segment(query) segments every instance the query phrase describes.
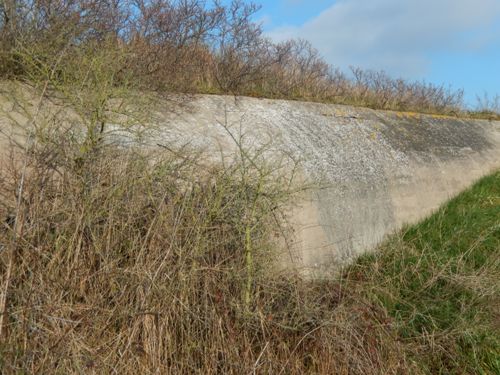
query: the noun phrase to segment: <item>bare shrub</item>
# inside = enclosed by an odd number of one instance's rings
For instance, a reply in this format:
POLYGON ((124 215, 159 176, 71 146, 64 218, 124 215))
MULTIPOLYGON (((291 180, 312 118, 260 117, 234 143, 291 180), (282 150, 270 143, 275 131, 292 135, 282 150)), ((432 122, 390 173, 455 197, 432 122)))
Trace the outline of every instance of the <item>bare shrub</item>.
POLYGON ((132 1, 131 11, 132 15, 125 39, 131 46, 134 53, 130 63, 135 74, 140 75, 152 88, 166 88, 172 90, 180 90, 191 91, 207 79, 207 67, 210 63, 208 44, 214 30, 222 21, 222 9, 219 5, 209 9, 205 7, 205 2, 197 0, 185 1, 169 1, 165 0, 147 1, 132 1))
POLYGON ((491 119, 500 119, 500 95, 496 95, 491 98, 486 92, 481 96, 476 96, 476 106, 474 110, 470 112, 471 115, 477 117, 491 119))
POLYGON ((402 79, 393 79, 385 73, 352 68, 350 74, 346 75, 330 66, 308 42, 301 40, 273 43, 264 37, 260 26, 252 20, 259 6, 242 0, 233 0, 227 4, 217 1, 210 3, 203 0, 112 0, 100 1, 74 0, 54 1, 9 0, 1 3, 0 22, 0 74, 5 77, 17 77, 31 74, 20 62, 19 52, 21 47, 38 53, 37 58, 43 62, 49 56, 54 56, 66 48, 104 45, 112 50, 127 49, 129 53, 121 71, 136 78, 144 88, 162 91, 220 93, 322 101, 373 107, 373 108, 453 114, 463 113, 463 91, 423 82, 409 82, 402 79))
POLYGON ((308 42, 304 40, 291 40, 289 41, 277 44, 272 47, 272 64, 266 77, 262 82, 264 92, 269 92, 273 96, 277 96, 293 98, 311 99, 325 97, 327 88, 326 81, 328 74, 329 67, 320 56, 318 51, 308 42))
POLYGON ((424 82, 408 82, 402 79, 393 79, 384 72, 372 71, 363 70, 355 67, 351 67, 351 71, 354 78, 352 90, 346 94, 354 104, 359 104, 375 108, 402 110, 417 110, 423 112, 456 114, 462 110, 463 106, 463 91, 459 90, 455 91, 449 88, 424 82))
POLYGON ((247 4, 241 0, 237 0, 232 2, 228 8, 223 8, 223 21, 217 29, 217 36, 213 45, 214 62, 213 71, 214 77, 218 85, 223 92, 227 92, 236 93, 247 84, 261 79, 261 71, 268 62, 267 55, 267 46, 265 42, 262 38, 262 31, 260 26, 251 21, 251 18, 259 8, 252 3, 247 4))

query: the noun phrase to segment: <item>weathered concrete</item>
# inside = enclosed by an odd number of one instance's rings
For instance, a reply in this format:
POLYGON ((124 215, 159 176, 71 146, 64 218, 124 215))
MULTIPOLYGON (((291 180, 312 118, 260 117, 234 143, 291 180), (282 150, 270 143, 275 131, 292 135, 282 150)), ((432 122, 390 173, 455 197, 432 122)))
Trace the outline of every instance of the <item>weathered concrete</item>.
MULTIPOLYGON (((405 223, 411 223, 429 214, 445 201, 468 186, 480 177, 500 167, 500 122, 381 111, 343 106, 291 101, 215 96, 197 96, 166 101, 163 110, 157 114, 158 133, 152 135, 148 142, 189 146, 218 157, 221 151, 233 150, 235 145, 220 123, 226 123, 236 132, 241 129, 247 141, 258 145, 269 142, 276 152, 284 151, 301 160, 303 176, 318 185, 293 209, 292 222, 296 230, 292 241, 293 265, 309 273, 314 273, 344 264, 360 253, 372 249, 389 233, 399 228, 405 223)), ((0 140, 0 154, 7 149, 0 140)))
POLYGON ((468 186, 480 177, 500 167, 500 122, 458 119, 449 117, 390 112, 334 105, 288 101, 214 96, 197 96, 172 111, 171 106, 159 116, 162 142, 184 144, 216 153, 231 147, 232 142, 218 122, 226 122, 234 129, 240 128, 256 145, 272 140, 272 147, 292 154, 302 161, 303 172, 307 179, 318 183, 318 187, 294 209, 293 221, 296 229, 294 241, 295 252, 299 257, 293 261, 295 265, 309 272, 321 271, 326 267, 344 264, 355 256, 374 247, 389 233, 430 213, 448 199, 468 186))

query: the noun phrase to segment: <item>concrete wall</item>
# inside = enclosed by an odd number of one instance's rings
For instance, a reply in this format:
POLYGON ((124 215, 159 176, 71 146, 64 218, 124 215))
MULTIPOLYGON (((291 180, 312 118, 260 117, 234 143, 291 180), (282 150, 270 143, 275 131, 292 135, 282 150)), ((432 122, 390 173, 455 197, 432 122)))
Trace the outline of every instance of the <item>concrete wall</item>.
POLYGON ((292 220, 296 229, 293 244, 295 254, 294 265, 308 272, 317 272, 346 263, 356 255, 374 248, 387 234, 399 228, 405 223, 412 223, 427 215, 482 176, 500 167, 500 122, 458 119, 449 117, 380 111, 343 106, 290 101, 212 96, 196 96, 181 105, 168 104, 159 116, 161 142, 181 145, 186 144, 209 153, 217 153, 231 148, 232 143, 219 122, 226 122, 235 131, 243 130, 247 138, 258 144, 271 140, 274 148, 291 154, 300 159, 304 176, 319 185, 294 208, 292 220))
MULTIPOLYGON (((242 131, 249 143, 260 144, 270 142, 276 153, 285 152, 301 160, 302 176, 318 186, 297 202, 292 211, 292 221, 296 231, 291 240, 293 259, 284 259, 284 264, 290 263, 310 274, 344 264, 360 253, 372 249, 389 233, 407 223, 412 223, 429 214, 445 201, 471 184, 480 177, 500 167, 500 123, 483 120, 468 120, 445 117, 381 111, 343 106, 291 101, 215 96, 197 96, 193 97, 176 97, 165 101, 154 122, 158 125, 158 130, 149 137, 147 142, 188 146, 219 158, 221 150, 228 152, 236 146, 220 123, 227 123, 234 132, 242 131)), ((0 157, 7 152, 7 144, 0 138, 0 157)), ((5 119, 0 118, 0 126, 6 131, 5 119)))

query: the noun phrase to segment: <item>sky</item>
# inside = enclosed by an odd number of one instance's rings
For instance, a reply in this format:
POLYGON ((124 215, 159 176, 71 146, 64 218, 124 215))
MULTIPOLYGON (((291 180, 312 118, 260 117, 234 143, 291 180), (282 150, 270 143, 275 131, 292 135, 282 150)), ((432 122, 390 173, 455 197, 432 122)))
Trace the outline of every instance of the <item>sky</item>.
POLYGON ((330 64, 345 70, 352 65, 368 69, 384 70, 396 79, 400 77, 412 80, 423 80, 437 84, 451 85, 454 89, 464 89, 466 103, 472 107, 476 104, 476 95, 487 93, 492 96, 500 93, 500 0, 255 0, 263 7, 256 15, 256 21, 261 22, 266 35, 277 42, 291 38, 302 38, 310 41, 330 64))

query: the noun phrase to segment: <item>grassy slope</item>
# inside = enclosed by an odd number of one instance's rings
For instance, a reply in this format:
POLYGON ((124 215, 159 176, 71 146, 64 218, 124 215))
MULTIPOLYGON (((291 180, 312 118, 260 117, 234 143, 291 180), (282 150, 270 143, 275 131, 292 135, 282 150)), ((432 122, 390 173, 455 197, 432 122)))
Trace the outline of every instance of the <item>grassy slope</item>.
POLYGON ((347 278, 361 281, 358 285, 370 300, 384 307, 392 318, 403 344, 407 344, 410 356, 424 372, 435 373, 500 374, 500 296, 500 171, 481 180, 471 188, 441 207, 435 214, 416 225, 409 227, 383 245, 380 252, 362 257, 349 271, 347 278))

